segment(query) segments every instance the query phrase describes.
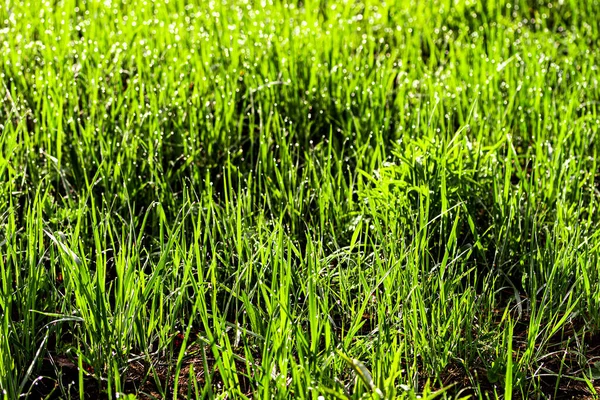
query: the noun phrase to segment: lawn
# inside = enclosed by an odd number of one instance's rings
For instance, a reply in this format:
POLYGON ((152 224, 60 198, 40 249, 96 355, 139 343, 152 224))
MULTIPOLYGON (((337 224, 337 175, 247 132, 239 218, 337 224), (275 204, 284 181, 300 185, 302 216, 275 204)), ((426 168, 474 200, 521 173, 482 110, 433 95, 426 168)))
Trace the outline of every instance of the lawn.
POLYGON ((592 399, 600 397, 600 0, 156 0, 4 0, 0 8, 0 395, 4 399, 194 399, 198 398, 355 399, 592 399))

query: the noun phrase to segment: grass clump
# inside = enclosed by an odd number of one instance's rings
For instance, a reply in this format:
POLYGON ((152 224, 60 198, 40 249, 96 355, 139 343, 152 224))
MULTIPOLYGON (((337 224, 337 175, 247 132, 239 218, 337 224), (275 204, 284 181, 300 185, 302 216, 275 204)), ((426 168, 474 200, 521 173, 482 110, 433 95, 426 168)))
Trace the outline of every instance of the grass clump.
POLYGON ((596 0, 566 1, 302 1, 121 1, 69 0, 19 2, 8 0, 0 9, 0 373, 2 398, 250 398, 529 398, 597 398, 600 373, 599 169, 597 164, 600 90, 598 79, 600 3, 596 0))

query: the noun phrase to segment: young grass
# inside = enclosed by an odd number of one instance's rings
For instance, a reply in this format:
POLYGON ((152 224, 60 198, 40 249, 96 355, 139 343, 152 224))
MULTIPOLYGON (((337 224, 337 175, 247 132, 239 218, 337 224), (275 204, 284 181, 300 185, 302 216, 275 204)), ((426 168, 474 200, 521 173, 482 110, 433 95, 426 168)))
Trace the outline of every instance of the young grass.
POLYGON ((23 2, 8 0, 0 8, 0 388, 3 398, 369 398, 593 398, 598 396, 600 344, 600 176, 597 163, 600 92, 598 80, 600 2, 596 0, 396 1, 203 1, 55 0, 23 2))

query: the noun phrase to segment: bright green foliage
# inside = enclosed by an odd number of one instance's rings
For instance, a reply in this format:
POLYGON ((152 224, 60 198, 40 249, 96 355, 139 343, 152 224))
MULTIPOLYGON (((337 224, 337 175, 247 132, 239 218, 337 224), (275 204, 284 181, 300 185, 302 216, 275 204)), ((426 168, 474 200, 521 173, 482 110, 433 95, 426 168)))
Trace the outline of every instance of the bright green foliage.
POLYGON ((600 317, 600 149, 599 126, 600 1, 596 0, 400 0, 212 1, 156 0, 5 0, 0 8, 0 392, 6 400, 22 397, 96 398, 100 396, 134 398, 408 398, 554 398, 558 395, 593 396, 598 389, 600 317))

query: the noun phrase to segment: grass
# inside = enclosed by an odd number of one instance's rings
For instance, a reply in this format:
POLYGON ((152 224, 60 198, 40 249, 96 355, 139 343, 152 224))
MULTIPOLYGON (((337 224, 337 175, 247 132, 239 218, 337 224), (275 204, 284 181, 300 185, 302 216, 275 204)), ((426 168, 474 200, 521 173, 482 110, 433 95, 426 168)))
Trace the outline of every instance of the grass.
POLYGON ((4 399, 31 398, 420 398, 518 399, 597 398, 600 387, 600 220, 599 115, 600 3, 596 0, 395 1, 355 0, 255 1, 5 0, 0 10, 0 391, 4 399))

